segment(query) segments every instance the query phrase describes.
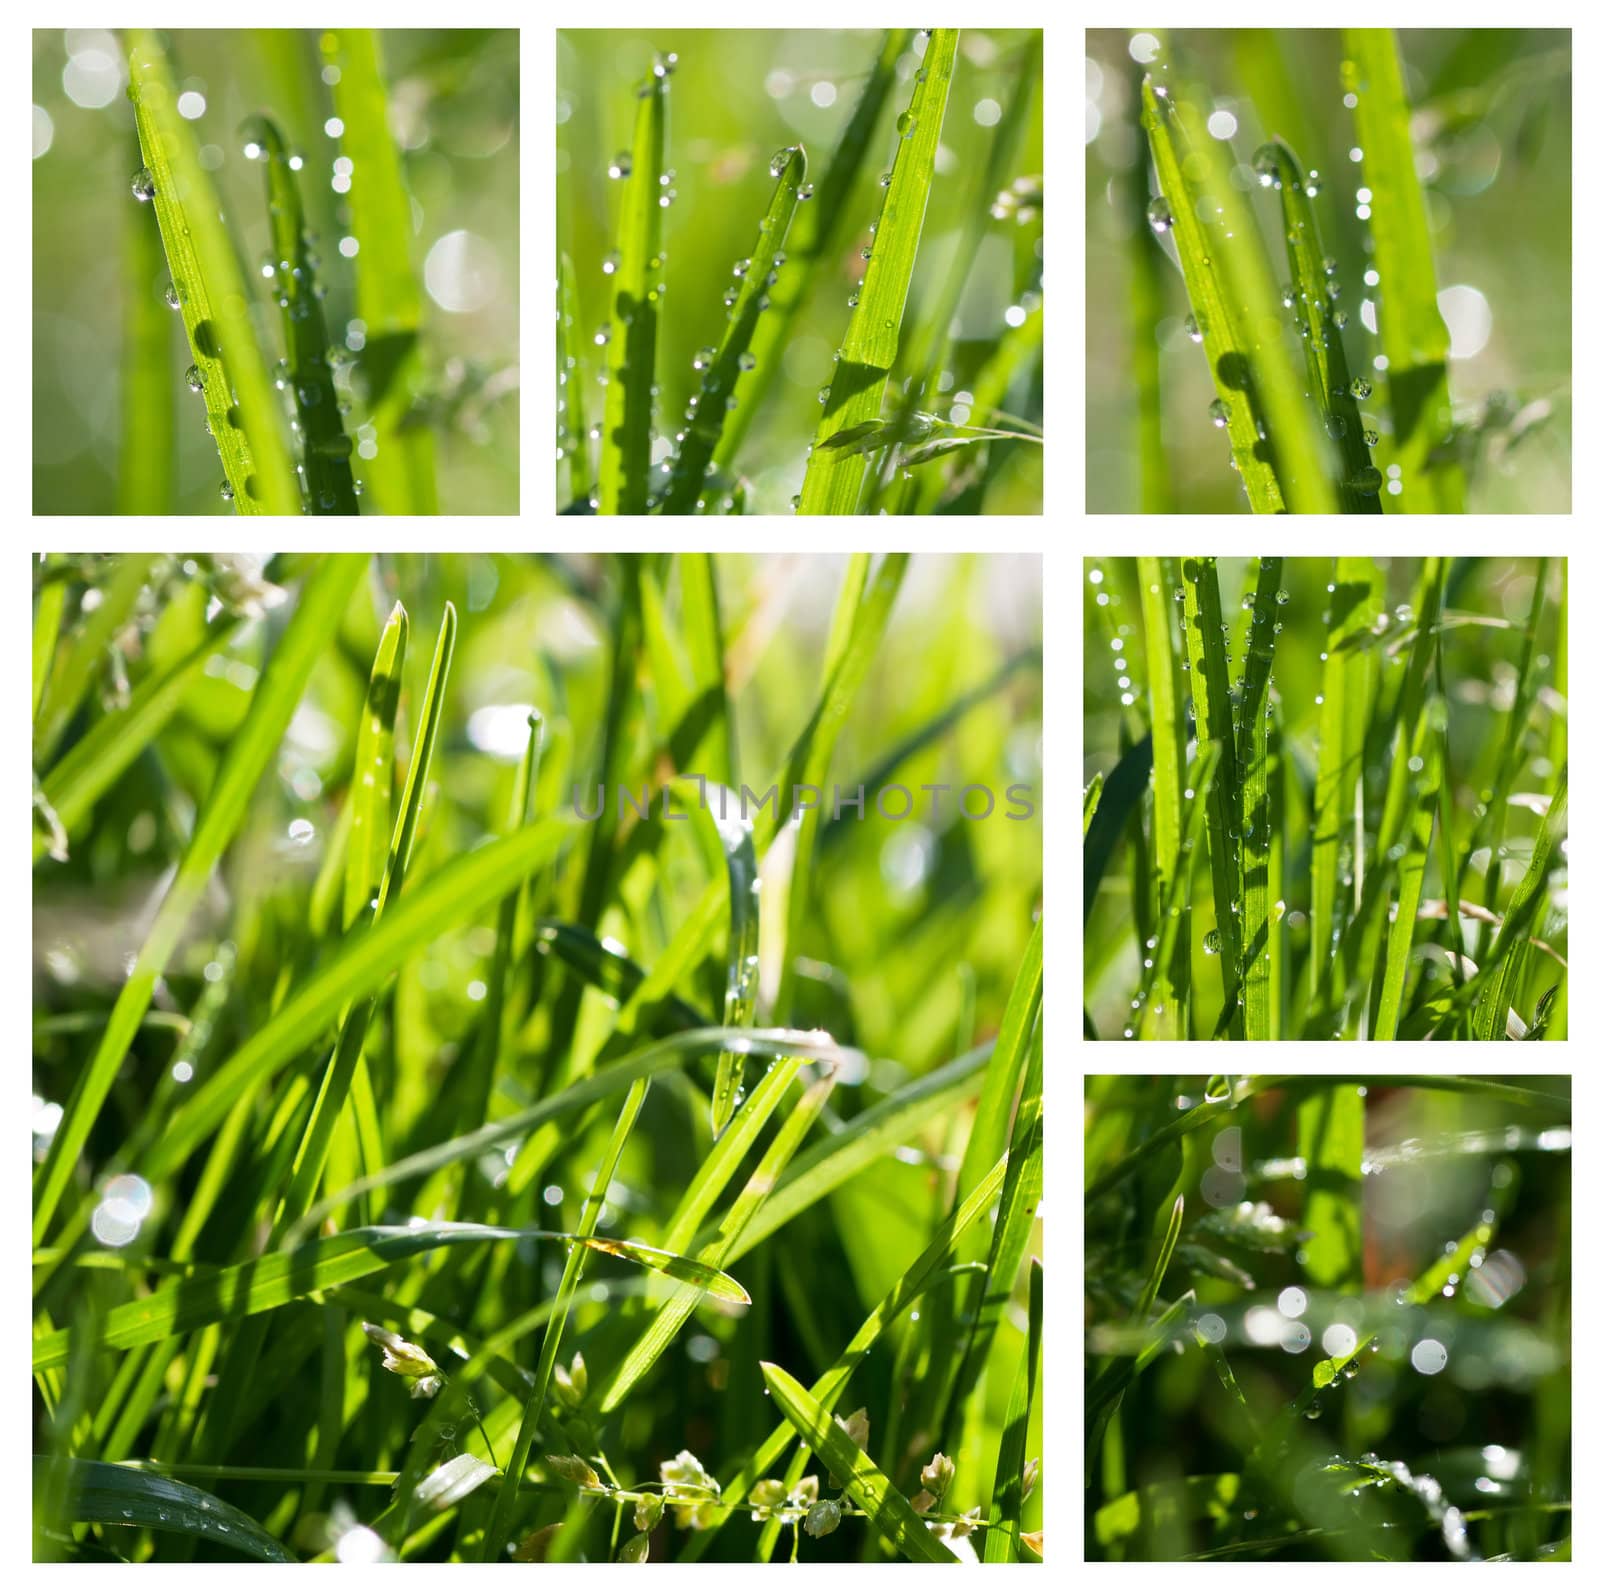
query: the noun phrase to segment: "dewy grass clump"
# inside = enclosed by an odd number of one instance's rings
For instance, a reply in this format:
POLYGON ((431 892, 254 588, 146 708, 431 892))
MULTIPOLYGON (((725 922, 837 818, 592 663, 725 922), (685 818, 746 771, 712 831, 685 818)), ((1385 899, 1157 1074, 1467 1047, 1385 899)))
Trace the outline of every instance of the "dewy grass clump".
POLYGON ((400 555, 48 556, 34 570, 33 1554, 76 1562, 1029 1562, 1041 1559, 1043 1019, 1039 563, 1018 557, 908 558, 400 555), (565 631, 596 645, 546 646, 565 631))
POLYGON ((637 59, 639 39, 573 32, 560 35, 562 132, 558 277, 557 464, 564 513, 724 514, 792 508, 803 514, 1039 512, 1042 471, 1042 181, 1027 165, 1038 161, 1040 36, 890 29, 869 72, 848 36, 825 32, 692 34, 680 53, 659 43, 630 100, 609 100, 617 60, 637 59), (759 119, 730 132, 724 86, 754 74, 766 95, 759 119), (595 145, 591 129, 604 117, 623 145, 595 145), (733 259, 719 302, 704 291, 733 259), (751 179, 735 204, 728 191, 748 170, 751 179))
POLYGON ((1564 1039, 1568 1033, 1566 564, 1561 560, 1340 558, 1123 558, 1085 563, 1085 1032, 1091 1039, 1564 1039))

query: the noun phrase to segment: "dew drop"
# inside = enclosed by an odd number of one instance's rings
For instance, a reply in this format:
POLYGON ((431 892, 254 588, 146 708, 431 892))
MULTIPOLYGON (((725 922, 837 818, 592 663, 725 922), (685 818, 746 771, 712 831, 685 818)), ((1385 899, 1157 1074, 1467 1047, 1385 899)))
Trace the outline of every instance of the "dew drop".
POLYGON ((147 202, 152 199, 156 192, 155 180, 151 171, 146 167, 141 167, 132 177, 130 186, 133 197, 142 202, 147 202))
POLYGON ((1372 388, 1371 383, 1362 378, 1353 378, 1349 385, 1349 392, 1352 397, 1359 400, 1365 400, 1371 396, 1372 388))
POLYGON ((1231 413, 1230 408, 1220 397, 1213 400, 1209 408, 1209 414, 1214 425, 1219 428, 1225 427, 1228 423, 1231 413))
POLYGON ((205 385, 205 379, 203 374, 196 365, 191 364, 185 374, 185 379, 190 389, 196 392, 203 392, 205 385))
POLYGON ((1185 329, 1190 340, 1195 343, 1201 342, 1203 337, 1203 330, 1194 314, 1190 313, 1185 320, 1185 329))
POLYGON ((232 501, 235 497, 235 491, 232 485, 229 481, 225 480, 221 483, 220 490, 220 496, 225 501, 232 501))
POLYGON ((1221 949, 1221 936, 1218 930, 1212 929, 1205 935, 1203 943, 1204 951, 1210 955, 1216 955, 1221 949))
POLYGON ((181 298, 179 290, 174 283, 169 282, 166 287, 164 295, 168 307, 178 311, 181 307, 181 298))
POLYGON ((632 171, 631 153, 623 151, 618 153, 608 167, 608 176, 614 180, 624 179, 630 176, 632 171))
POLYGON ((1165 232, 1173 226, 1173 216, 1170 206, 1164 197, 1158 195, 1152 199, 1147 207, 1147 218, 1152 229, 1158 233, 1165 232))

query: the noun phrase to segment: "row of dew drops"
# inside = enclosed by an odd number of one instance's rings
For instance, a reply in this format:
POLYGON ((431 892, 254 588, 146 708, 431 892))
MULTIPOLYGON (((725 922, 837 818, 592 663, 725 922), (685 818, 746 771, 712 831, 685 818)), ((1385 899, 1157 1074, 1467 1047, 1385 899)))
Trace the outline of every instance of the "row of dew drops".
MULTIPOLYGON (((290 284, 303 285, 305 275, 321 264, 318 256, 309 246, 316 242, 316 234, 308 229, 303 235, 304 248, 299 263, 263 257, 261 276, 277 281, 276 303, 296 321, 310 317, 310 306, 303 294, 290 292, 290 284)), ((347 344, 335 344, 324 355, 335 389, 348 384, 355 355, 347 344)), ((158 191, 153 171, 143 165, 131 178, 130 191, 138 202, 149 203, 158 191)), ((315 445, 316 452, 331 458, 348 459, 354 449, 349 437, 342 432, 315 445)), ((188 297, 185 286, 174 279, 166 284, 163 295, 167 308, 180 313, 188 297)), ((208 321, 199 322, 194 334, 201 352, 212 358, 220 353, 208 321)), ((323 401, 324 393, 318 382, 302 383, 294 390, 300 404, 311 408, 323 401)), ((183 377, 191 392, 206 393, 206 376, 197 364, 191 362, 183 377)), ((280 358, 273 370, 274 385, 282 392, 290 385, 289 361, 280 358)), ((243 144, 243 153, 248 160, 267 158, 264 147, 252 139, 243 144)), ((237 497, 233 484, 224 478, 218 493, 228 503, 237 497)), ((320 508, 333 509, 338 499, 326 488, 320 495, 320 508)), ((238 427, 237 395, 225 414, 230 425, 238 427)), ((347 397, 336 397, 339 415, 348 415, 352 407, 347 397)), ((246 475, 246 494, 253 499, 257 496, 254 473, 246 475)), ((326 297, 326 285, 313 280, 310 291, 319 299, 326 297)), ((297 437, 302 430, 298 418, 291 413, 290 429, 297 437)), ((289 156, 290 169, 297 170, 304 164, 301 156, 289 156)), ((305 493, 305 464, 297 462, 296 470, 305 493)), ((365 489, 361 480, 353 479, 353 491, 358 497, 365 489)), ((215 435, 209 415, 204 424, 208 435, 215 435)), ((301 512, 312 512, 308 498, 301 512)))

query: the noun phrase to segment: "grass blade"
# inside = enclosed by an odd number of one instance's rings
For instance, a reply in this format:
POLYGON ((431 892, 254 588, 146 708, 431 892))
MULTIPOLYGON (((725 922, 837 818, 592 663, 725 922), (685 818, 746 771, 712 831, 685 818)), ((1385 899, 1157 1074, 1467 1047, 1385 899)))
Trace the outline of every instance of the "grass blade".
POLYGON ((934 175, 934 162, 956 59, 959 29, 932 29, 908 108, 895 124, 899 139, 890 181, 876 225, 866 272, 859 287, 831 382, 824 390, 824 407, 797 507, 801 514, 855 514, 858 509, 866 463, 862 454, 829 447, 829 439, 869 423, 880 423, 884 393, 898 354, 900 333, 934 175))
POLYGON ((1283 558, 1262 557, 1259 564, 1238 721, 1237 762, 1241 784, 1239 819, 1242 920, 1241 924, 1243 1031, 1246 1040, 1269 1040, 1272 1023, 1269 938, 1277 912, 1269 896, 1270 840, 1274 824, 1282 825, 1284 816, 1271 813, 1269 798, 1269 738, 1270 694, 1279 609, 1288 596, 1281 588, 1283 558))
POLYGON ((1331 513, 1337 511, 1323 439, 1304 403, 1303 391, 1279 334, 1278 302, 1249 201, 1234 195, 1214 153, 1216 141, 1194 126, 1194 113, 1166 86, 1147 76, 1142 89, 1142 116, 1162 193, 1150 205, 1150 223, 1158 231, 1170 230, 1218 396, 1212 407, 1212 419, 1225 429, 1253 512, 1331 513))
POLYGON ((249 297, 210 177, 202 166, 193 124, 179 115, 170 69, 158 35, 148 29, 129 29, 129 90, 145 164, 139 187, 150 188, 172 281, 193 355, 191 385, 198 381, 236 514, 298 515, 301 505, 294 465, 283 434, 275 394, 249 318, 249 297))
MULTIPOLYGON (((119 515, 154 515, 170 513, 173 505, 175 466, 175 392, 172 380, 172 317, 163 296, 167 274, 159 227, 144 206, 135 206, 126 221, 121 408, 116 510, 119 515)), ((130 170, 143 163, 134 140, 130 170)))
POLYGON ((1325 254, 1316 218, 1297 160, 1287 145, 1277 140, 1257 153, 1255 165, 1263 183, 1270 182, 1280 193, 1296 325, 1302 340, 1312 401, 1341 459, 1338 492, 1343 513, 1382 513, 1381 474, 1373 464, 1369 450, 1376 442, 1376 432, 1369 439, 1357 400, 1370 392, 1370 383, 1350 376, 1341 330, 1347 314, 1337 306, 1338 284, 1331 280, 1337 264, 1325 254))
POLYGON ((897 64, 911 41, 912 29, 887 29, 882 47, 837 144, 816 183, 816 200, 797 215, 790 232, 789 265, 772 287, 770 308, 758 323, 749 348, 756 362, 740 384, 739 407, 725 418, 714 462, 723 473, 731 473, 740 445, 781 367, 782 353, 790 341, 792 324, 807 300, 822 263, 827 259, 836 231, 848 212, 848 203, 863 168, 868 147, 895 81, 897 64))
POLYGON ((1097 771, 1084 791, 1083 810, 1083 830, 1086 839, 1097 811, 1104 786, 1104 776, 1097 771))
POLYGON ((1345 29, 1344 91, 1355 97, 1354 118, 1364 180, 1373 193, 1370 221, 1374 261, 1383 292, 1379 331, 1388 364, 1386 378, 1395 433, 1394 454, 1404 488, 1393 506, 1407 513, 1461 513, 1465 507, 1462 471, 1448 443, 1453 426, 1446 368, 1450 338, 1438 306, 1431 231, 1411 140, 1411 111, 1406 99, 1397 41, 1392 29, 1345 29))
POLYGON ((317 280, 317 268, 299 190, 281 135, 270 117, 255 114, 245 125, 245 135, 265 166, 265 187, 272 238, 273 290, 281 315, 287 359, 286 379, 292 391, 303 454, 300 468, 307 508, 311 514, 358 515, 359 506, 349 460, 354 448, 343 427, 328 362, 331 346, 317 280))
POLYGON ((574 270, 570 257, 563 251, 559 261, 557 317, 557 458, 568 463, 568 505, 594 507, 591 496, 594 486, 590 461, 584 387, 587 373, 583 357, 582 319, 574 270))
POLYGON ((190 1484, 142 1470, 74 1457, 48 1458, 35 1456, 33 1466, 35 1500, 52 1499, 55 1488, 64 1488, 62 1529, 73 1523, 99 1523, 123 1527, 133 1523, 148 1530, 196 1535, 258 1561, 293 1564, 295 1557, 256 1521, 226 1502, 190 1484))
MULTIPOLYGON (((1171 624, 1176 608, 1167 560, 1142 556, 1137 560, 1141 611, 1145 630, 1146 666, 1151 700, 1153 832, 1155 847, 1157 908, 1162 915, 1162 926, 1173 899, 1180 862, 1186 710, 1176 693, 1171 624)), ((1145 1038, 1171 1039, 1184 1038, 1188 956, 1187 923, 1181 922, 1170 966, 1178 972, 1151 979, 1148 987, 1150 1008, 1142 1033, 1145 1038)))
POLYGON ((845 1490, 867 1516, 873 1527, 902 1555, 912 1560, 935 1563, 955 1561, 954 1553, 938 1541, 867 1454, 853 1442, 829 1411, 824 1410, 803 1386, 775 1363, 759 1364, 769 1393, 788 1421, 835 1477, 843 1479, 845 1490))
POLYGON ((1043 1323, 1043 1268, 1037 1257, 1030 1268, 1027 1341, 1008 1400, 991 1496, 990 1525, 985 1534, 983 1558, 985 1563, 1010 1563, 1017 1560, 1017 1546, 1024 1489, 1024 1469, 1029 1423, 1037 1393, 1042 1357, 1043 1323))
MULTIPOLYGON (((730 924, 727 958, 728 974, 722 1023, 726 1029, 746 1028, 753 1020, 759 983, 759 872, 749 819, 739 817, 715 820, 715 827, 724 850, 729 883, 730 924)), ((719 1059, 712 1096, 711 1125, 713 1140, 720 1138, 743 1098, 745 1056, 737 1050, 724 1050, 719 1059)))
POLYGON ((329 556, 308 579, 294 615, 253 696, 248 716, 227 750, 184 857, 151 926, 133 970, 119 996, 92 1061, 79 1078, 34 1186, 33 1244, 42 1243, 96 1119, 190 915, 242 819, 259 778, 276 752, 311 671, 332 636, 367 563, 365 554, 329 556))
POLYGON ((727 698, 725 649, 713 554, 707 553, 682 553, 677 558, 683 613, 683 627, 697 699, 705 704, 707 722, 691 752, 698 757, 701 771, 733 788, 738 784, 738 766, 733 725, 727 698))
POLYGON ((438 513, 433 437, 429 427, 407 424, 424 371, 421 345, 422 293, 413 257, 412 199, 406 189, 390 121, 389 105, 375 30, 342 27, 322 32, 321 45, 326 65, 337 72, 332 94, 336 113, 343 125, 339 147, 359 175, 347 193, 351 235, 355 240, 356 308, 368 331, 358 365, 366 379, 366 409, 379 441, 377 454, 363 463, 377 508, 387 515, 432 515, 438 513))
POLYGON ((662 242, 661 181, 665 158, 668 64, 663 57, 640 89, 632 149, 627 168, 613 167, 624 186, 609 336, 608 371, 600 449, 598 511, 602 515, 644 514, 650 505, 650 467, 662 242))
POLYGON ((374 660, 357 740, 350 791, 351 827, 346 846, 342 926, 348 932, 379 895, 387 862, 392 824, 394 735, 410 621, 402 604, 396 603, 385 625, 374 660))
POLYGON ((796 145, 777 152, 770 165, 777 182, 749 259, 735 266, 734 302, 729 306, 729 323, 717 350, 702 350, 695 360, 695 367, 703 372, 698 393, 692 396, 661 508, 661 514, 691 515, 702 500, 708 473, 741 372, 754 368, 756 357, 749 352, 758 322, 770 303, 769 290, 778 280, 787 258, 783 250, 806 177, 807 163, 804 146, 796 145))
POLYGON ((1365 1137, 1365 1102, 1360 1086, 1336 1085, 1301 1098, 1296 1107, 1296 1129, 1299 1151, 1305 1163, 1304 1227, 1310 1232, 1302 1251, 1307 1280, 1321 1288, 1360 1291, 1363 1280, 1362 1186, 1365 1137))

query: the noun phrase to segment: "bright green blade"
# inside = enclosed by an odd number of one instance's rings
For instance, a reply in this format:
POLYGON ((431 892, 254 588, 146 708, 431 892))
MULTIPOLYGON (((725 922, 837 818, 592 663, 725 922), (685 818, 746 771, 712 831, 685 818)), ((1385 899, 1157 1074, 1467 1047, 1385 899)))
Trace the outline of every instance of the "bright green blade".
MULTIPOLYGON (((167 270, 158 223, 146 206, 133 206, 125 219, 123 345, 121 360, 121 425, 117 471, 117 513, 124 515, 157 515, 171 513, 175 489, 177 389, 172 379, 174 322, 166 297, 167 270)), ((130 170, 142 164, 136 139, 131 141, 130 170)))

